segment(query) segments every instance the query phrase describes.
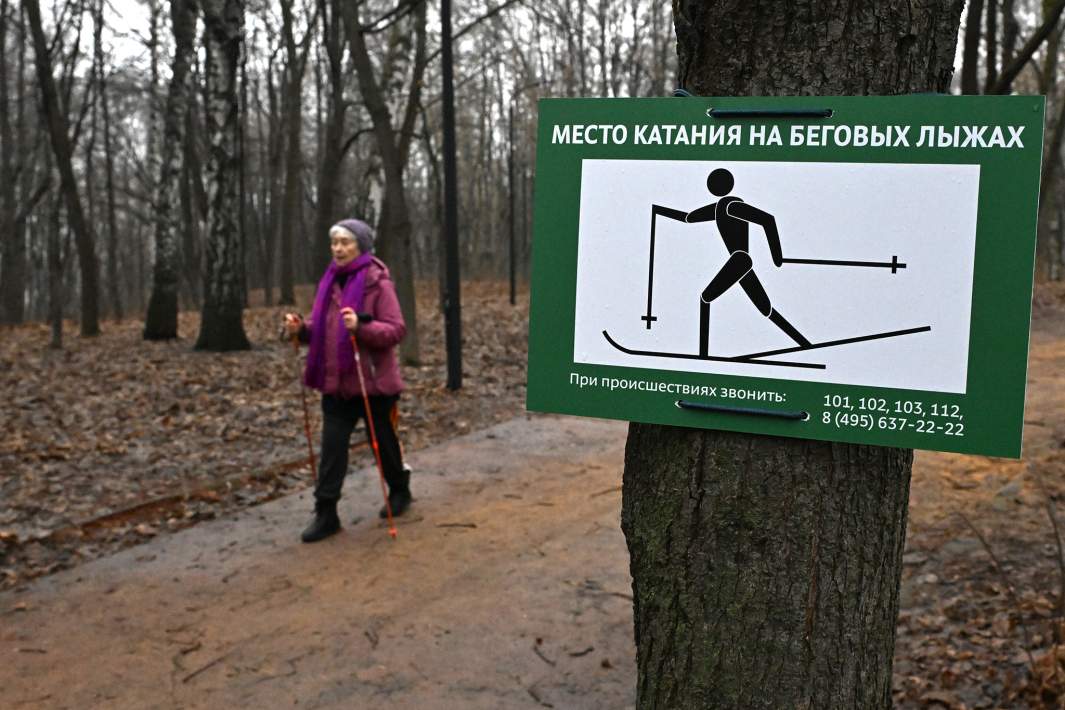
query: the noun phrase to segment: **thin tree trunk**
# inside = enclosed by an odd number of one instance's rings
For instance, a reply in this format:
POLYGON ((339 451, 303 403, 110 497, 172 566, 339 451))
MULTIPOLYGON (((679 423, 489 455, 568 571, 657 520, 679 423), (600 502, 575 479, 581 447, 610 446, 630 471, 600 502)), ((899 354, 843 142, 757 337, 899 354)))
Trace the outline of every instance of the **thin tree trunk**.
POLYGON ((1020 29, 1017 19, 1014 13, 1014 0, 1004 0, 1002 6, 1003 30, 1002 58, 1000 65, 1004 67, 1011 64, 1016 48, 1016 44, 1020 29))
MULTIPOLYGON (((271 168, 270 141, 264 127, 262 105, 259 101, 256 113, 256 121, 259 147, 260 185, 260 202, 258 211, 260 227, 257 231, 260 268, 265 305, 273 306, 273 258, 272 243, 273 228, 270 222, 273 187, 271 168)), ((255 94, 259 95, 258 81, 256 81, 255 94)))
POLYGON ((91 69, 84 94, 86 99, 91 95, 92 99, 89 105, 89 134, 84 146, 83 168, 84 187, 86 218, 89 224, 94 226, 98 224, 97 211, 96 164, 95 155, 98 130, 99 103, 98 98, 100 86, 97 82, 99 75, 99 65, 102 60, 102 24, 96 16, 95 12, 90 11, 93 21, 93 51, 91 69))
POLYGON ((157 91, 159 83, 159 29, 161 10, 159 0, 149 0, 149 37, 148 41, 149 61, 149 90, 147 152, 146 157, 148 182, 145 186, 147 194, 155 196, 158 187, 154 183, 160 174, 158 141, 160 118, 159 101, 157 91))
POLYGON ((65 201, 70 225, 73 230, 78 253, 81 279, 81 335, 92 336, 99 334, 98 293, 98 261, 95 253, 94 236, 82 208, 72 164, 73 150, 69 136, 67 117, 61 110, 46 39, 44 33, 38 0, 23 0, 34 43, 38 78, 41 92, 43 114, 46 122, 61 181, 61 190, 65 201))
POLYGON ((123 316, 118 264, 117 232, 114 178, 114 159, 112 141, 110 106, 105 68, 106 59, 102 44, 102 31, 104 23, 104 0, 98 0, 95 10, 95 46, 98 96, 103 127, 103 144, 105 160, 105 208, 107 227, 107 286, 112 316, 120 320, 123 316))
POLYGON ((153 268, 153 285, 146 316, 143 337, 149 341, 178 338, 178 297, 180 261, 179 222, 173 208, 175 197, 179 197, 183 168, 189 105, 189 76, 195 33, 197 8, 194 0, 171 0, 171 17, 175 46, 171 79, 163 119, 162 154, 159 160, 160 171, 156 181, 154 209, 155 262, 153 268))
POLYGON ((968 0, 966 18, 962 60, 961 79, 961 93, 969 95, 980 94, 978 75, 978 67, 980 59, 980 47, 982 35, 983 0, 968 0))
POLYGON ((268 115, 270 128, 269 137, 270 153, 266 171, 270 188, 268 233, 263 235, 266 240, 267 259, 271 270, 271 284, 278 273, 277 264, 278 245, 281 239, 281 218, 283 210, 283 190, 282 175, 284 148, 283 111, 278 108, 277 90, 273 78, 273 63, 272 58, 268 65, 266 79, 269 111, 268 115))
POLYGON ((16 25, 12 17, 14 11, 7 0, 0 2, 0 247, 2 251, 0 258, 0 324, 20 324, 24 318, 24 303, 26 284, 26 252, 24 231, 16 228, 16 213, 18 209, 14 155, 16 146, 10 111, 8 46, 9 29, 16 25))
POLYGON ((117 214, 115 187, 115 168, 111 116, 106 84, 101 80, 101 91, 102 113, 104 125, 105 175, 106 205, 108 229, 108 271, 109 291, 113 316, 117 319, 122 319, 125 312, 122 299, 119 260, 117 214))
POLYGON ((184 160, 179 181, 181 217, 180 225, 182 242, 181 247, 180 270, 186 296, 186 302, 197 308, 202 307, 203 269, 201 252, 203 225, 202 212, 199 208, 198 200, 194 197, 194 174, 201 170, 194 138, 195 124, 191 117, 195 109, 190 105, 187 111, 184 144, 181 149, 184 160))
MULTIPOLYGON (((632 423, 626 448, 622 521, 631 556, 638 675, 637 707, 641 709, 890 708, 891 674, 912 454, 906 450, 632 423)), ((857 3, 841 6, 834 0, 807 0, 800 9, 791 3, 733 5, 727 14, 712 4, 678 2, 674 5, 681 84, 700 96, 890 94, 946 90, 950 81, 962 0, 899 4, 857 3), (838 18, 838 22, 814 25, 810 18, 838 18)))
POLYGON ((1062 158, 1062 146, 1065 135, 1065 97, 1059 100, 1058 110, 1054 120, 1050 139, 1046 145, 1041 174, 1039 202, 1038 235, 1036 250, 1036 263, 1035 274, 1037 278, 1052 278, 1055 254, 1053 246, 1054 231, 1051 227, 1051 222, 1056 211, 1055 188, 1060 182, 1058 175, 1062 158))
POLYGON ((303 123, 302 86, 310 38, 314 27, 308 27, 302 46, 298 48, 293 33, 293 18, 291 10, 292 0, 280 0, 283 20, 282 31, 287 60, 284 76, 283 116, 285 155, 284 195, 281 212, 280 267, 280 305, 295 305, 294 282, 294 235, 298 222, 297 217, 300 208, 302 180, 302 164, 301 135, 303 123))
POLYGON ((986 45, 985 54, 986 62, 985 93, 990 93, 997 80, 998 74, 998 5, 997 0, 986 0, 986 45))
POLYGON ((341 217, 336 206, 339 178, 343 161, 342 140, 347 105, 344 100, 343 89, 343 39, 339 3, 343 0, 319 0, 319 13, 322 19, 324 40, 328 64, 329 90, 329 104, 326 121, 323 151, 318 176, 318 206, 311 250, 316 264, 323 268, 331 259, 327 237, 328 229, 341 217))
POLYGON ((360 25, 358 9, 354 4, 341 3, 353 60, 362 96, 372 120, 385 175, 385 194, 378 230, 378 249, 381 255, 392 267, 400 303, 408 329, 401 351, 405 362, 415 365, 421 357, 417 329, 415 293, 411 254, 411 236, 412 228, 403 176, 412 136, 416 106, 420 96, 421 78, 425 63, 425 1, 419 1, 412 13, 417 40, 411 89, 399 135, 391 123, 391 113, 375 73, 360 25))
POLYGON ((200 350, 223 351, 250 349, 243 325, 243 255, 240 248, 239 201, 239 108, 237 77, 244 22, 243 0, 202 0, 207 43, 206 100, 207 135, 209 150, 207 169, 208 185, 208 234, 205 264, 204 303, 201 313, 201 327, 195 348, 200 350))
POLYGON ((1065 211, 1059 203, 1057 211, 1057 223, 1055 232, 1056 236, 1054 241, 1053 252, 1049 264, 1050 268, 1049 275, 1050 279, 1056 281, 1062 279, 1062 266, 1065 259, 1065 211))
POLYGON ((65 293, 63 278, 64 264, 63 233, 59 217, 63 211, 57 203, 51 217, 47 236, 48 310, 51 336, 49 345, 50 349, 61 349, 63 345, 63 320, 65 293))
MULTIPOLYGON (((1047 38, 1047 44, 1040 82, 1040 92, 1049 95, 1053 93, 1057 83, 1057 68, 1059 61, 1059 54, 1062 31, 1059 23, 1047 38)), ((1050 2, 1044 1, 1044 8, 1049 9, 1050 2)))

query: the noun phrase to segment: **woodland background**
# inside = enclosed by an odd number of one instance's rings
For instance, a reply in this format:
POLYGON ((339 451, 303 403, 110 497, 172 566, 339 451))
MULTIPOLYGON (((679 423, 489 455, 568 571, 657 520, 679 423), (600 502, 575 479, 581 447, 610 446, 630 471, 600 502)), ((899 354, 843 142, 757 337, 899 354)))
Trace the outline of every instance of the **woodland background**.
MULTIPOLYGON (((336 219, 358 214, 379 229, 378 249, 395 273, 412 335, 407 344, 401 437, 412 450, 519 415, 523 409, 537 99, 562 96, 668 96, 676 86, 676 38, 670 5, 646 0, 490 0, 460 4, 454 12, 460 263, 463 276, 465 387, 445 393, 443 326, 442 66, 439 5, 414 0, 346 2, 342 0, 62 0, 0 0, 0 399, 0 590, 24 590, 28 580, 307 486, 306 453, 293 349, 276 338, 281 309, 305 306, 328 257, 326 230, 336 219), (510 293, 511 243, 518 289, 510 293)), ((972 0, 965 6, 952 91, 973 94, 1040 93, 1048 98, 1025 461, 921 453, 914 477, 893 693, 899 707, 1059 707, 1065 691, 1065 563, 1055 506, 1065 495, 1065 431, 1060 422, 1065 351, 1065 202, 1062 198, 1065 91, 1060 80, 1064 0, 972 0)), ((21 601, 0 615, 25 611, 21 601)))
MULTIPOLYGON (((342 3, 338 0, 242 1, 66 0, 41 7, 39 0, 0 1, 0 323, 52 322, 52 346, 62 345, 62 317, 77 317, 83 335, 99 331, 99 318, 148 317, 146 336, 172 338, 176 324, 160 326, 148 307, 152 294, 167 293, 184 309, 218 308, 209 291, 221 279, 231 280, 242 306, 255 289, 267 305, 294 303, 295 284, 314 282, 328 258, 325 230, 342 216, 359 215, 379 228, 379 251, 405 283, 439 278, 443 259, 440 8, 420 1, 342 3), (230 220, 210 223, 210 200, 222 193, 230 220), (229 269, 210 271, 207 255, 224 251, 229 269)), ((506 278, 512 255, 518 278, 528 277, 537 99, 555 96, 665 96, 675 88, 675 37, 670 6, 646 0, 503 0, 459 4, 454 17, 460 261, 464 278, 506 278)), ((965 11, 954 91, 970 94, 1042 93, 1048 100, 1037 275, 1041 280, 1063 277, 1062 139, 1065 109, 1060 77, 1062 0, 971 0, 965 11)), ((412 284, 401 295, 408 318, 416 318, 412 284)), ((238 340, 200 344, 213 350, 245 346, 238 340)), ((420 351, 415 337, 405 354, 416 360, 420 351)))

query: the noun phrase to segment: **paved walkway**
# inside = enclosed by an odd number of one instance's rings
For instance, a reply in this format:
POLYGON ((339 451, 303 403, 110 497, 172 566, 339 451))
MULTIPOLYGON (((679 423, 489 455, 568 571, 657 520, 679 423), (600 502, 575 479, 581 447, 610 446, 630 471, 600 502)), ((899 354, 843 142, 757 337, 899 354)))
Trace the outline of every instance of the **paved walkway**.
POLYGON ((380 496, 375 470, 367 469, 350 476, 341 507, 344 532, 320 544, 300 545, 297 535, 309 518, 309 494, 297 494, 248 510, 234 518, 209 522, 36 582, 25 591, 0 594, 0 684, 5 708, 279 708, 486 709, 552 707, 566 710, 632 708, 635 679, 628 558, 619 525, 624 423, 530 415, 411 455, 416 503, 400 524, 398 541, 391 541, 376 517, 380 496))

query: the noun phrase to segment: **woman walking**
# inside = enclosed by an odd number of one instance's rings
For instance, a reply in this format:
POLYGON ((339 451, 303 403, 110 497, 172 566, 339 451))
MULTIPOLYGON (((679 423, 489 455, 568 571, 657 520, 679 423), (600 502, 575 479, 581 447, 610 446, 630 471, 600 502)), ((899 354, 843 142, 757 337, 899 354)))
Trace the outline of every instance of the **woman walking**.
MULTIPOLYGON (((302 533, 303 542, 316 542, 340 531, 337 505, 347 470, 350 436, 357 422, 367 416, 353 344, 357 342, 365 385, 393 517, 402 515, 410 504, 409 471, 404 467, 398 439, 390 415, 403 388, 395 349, 407 332, 388 267, 373 255, 373 230, 362 220, 348 219, 335 224, 329 231, 333 259, 318 285, 311 316, 306 322, 296 313, 285 314, 285 332, 309 346, 303 383, 322 393, 323 422, 321 452, 315 489, 315 508, 313 521, 302 533)), ((387 517, 387 508, 381 508, 380 517, 387 517)))

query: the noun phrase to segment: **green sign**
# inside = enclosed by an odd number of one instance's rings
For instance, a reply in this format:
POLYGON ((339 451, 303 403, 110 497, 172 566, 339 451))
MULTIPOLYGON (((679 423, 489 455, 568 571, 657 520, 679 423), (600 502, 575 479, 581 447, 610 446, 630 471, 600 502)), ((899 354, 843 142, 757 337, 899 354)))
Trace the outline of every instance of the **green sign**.
POLYGON ((527 405, 530 410, 796 437, 1015 457, 1020 455, 1045 98, 917 96, 897 97, 562 99, 540 101, 527 405))

